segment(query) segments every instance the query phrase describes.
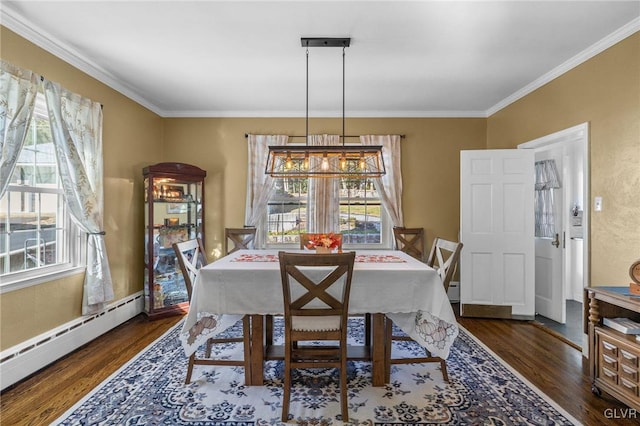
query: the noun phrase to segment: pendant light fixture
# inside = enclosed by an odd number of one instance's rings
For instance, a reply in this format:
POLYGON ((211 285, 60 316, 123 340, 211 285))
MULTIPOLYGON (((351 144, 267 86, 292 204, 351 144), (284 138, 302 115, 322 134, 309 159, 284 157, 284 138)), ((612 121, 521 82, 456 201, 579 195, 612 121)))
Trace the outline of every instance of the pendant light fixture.
POLYGON ((288 144, 283 146, 269 146, 269 153, 265 173, 273 177, 284 178, 332 178, 347 177, 354 178, 379 177, 385 174, 385 169, 382 154, 382 145, 346 145, 345 138, 345 48, 350 46, 350 38, 301 38, 302 47, 306 47, 306 122, 305 145, 288 144), (342 130, 341 145, 321 146, 309 146, 309 47, 342 47, 342 130))

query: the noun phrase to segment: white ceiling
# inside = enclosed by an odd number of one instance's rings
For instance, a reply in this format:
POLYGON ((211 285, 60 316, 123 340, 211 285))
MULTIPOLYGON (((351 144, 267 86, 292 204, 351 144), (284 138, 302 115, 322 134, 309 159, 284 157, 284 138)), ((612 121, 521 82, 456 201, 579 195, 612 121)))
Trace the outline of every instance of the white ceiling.
MULTIPOLYGON (((351 37, 351 46, 346 49, 346 116, 384 117, 487 116, 640 29, 640 0, 620 1, 279 1, 2 1, 0 22, 4 25, 164 117, 276 116, 305 116, 305 49, 301 45, 300 37, 351 37)), ((314 47, 309 50, 309 108, 311 116, 340 116, 342 112, 342 48, 314 47)))

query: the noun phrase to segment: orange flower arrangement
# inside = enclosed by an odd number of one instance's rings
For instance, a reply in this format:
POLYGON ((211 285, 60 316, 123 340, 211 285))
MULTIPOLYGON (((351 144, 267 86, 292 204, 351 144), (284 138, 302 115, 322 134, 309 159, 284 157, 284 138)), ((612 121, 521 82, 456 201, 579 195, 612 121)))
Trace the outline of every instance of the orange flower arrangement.
POLYGON ((307 243, 306 247, 310 249, 317 247, 322 247, 331 249, 338 248, 340 244, 342 238, 342 234, 329 233, 327 234, 322 233, 320 234, 313 234, 307 243))

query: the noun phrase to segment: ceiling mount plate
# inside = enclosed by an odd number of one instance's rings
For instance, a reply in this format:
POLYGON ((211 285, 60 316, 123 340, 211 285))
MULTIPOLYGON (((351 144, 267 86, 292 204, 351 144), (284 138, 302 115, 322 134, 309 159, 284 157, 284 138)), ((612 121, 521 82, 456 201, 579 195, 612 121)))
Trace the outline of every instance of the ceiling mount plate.
POLYGON ((303 47, 349 47, 351 38, 328 38, 324 37, 316 38, 306 38, 301 38, 301 43, 303 47))

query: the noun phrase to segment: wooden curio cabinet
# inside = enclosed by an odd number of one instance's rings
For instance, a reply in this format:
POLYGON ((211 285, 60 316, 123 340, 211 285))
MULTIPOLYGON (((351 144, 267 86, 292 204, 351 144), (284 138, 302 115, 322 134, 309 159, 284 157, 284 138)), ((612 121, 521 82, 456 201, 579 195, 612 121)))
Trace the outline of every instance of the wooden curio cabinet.
POLYGON ((160 163, 143 168, 144 184, 145 241, 145 273, 144 282, 145 312, 151 318, 156 318, 188 312, 189 302, 186 288, 172 244, 178 242, 199 237, 204 241, 204 180, 207 172, 193 165, 181 163, 160 163))

